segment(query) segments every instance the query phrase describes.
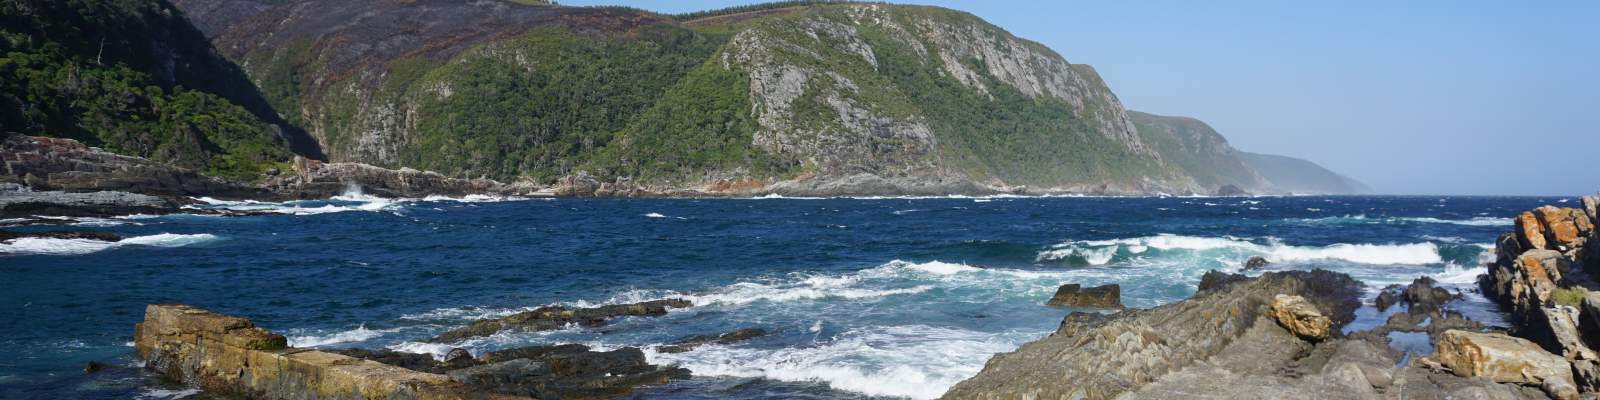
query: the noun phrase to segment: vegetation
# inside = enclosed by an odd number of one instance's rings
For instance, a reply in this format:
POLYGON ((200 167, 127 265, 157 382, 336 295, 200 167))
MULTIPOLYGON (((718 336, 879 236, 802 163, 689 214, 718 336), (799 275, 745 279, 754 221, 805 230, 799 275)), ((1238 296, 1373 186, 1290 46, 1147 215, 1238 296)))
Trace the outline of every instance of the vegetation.
MULTIPOLYGON (((525 177, 544 182, 554 181, 592 158, 639 115, 651 107, 690 70, 706 62, 722 41, 671 25, 656 25, 643 28, 637 38, 625 38, 575 34, 560 28, 541 28, 512 41, 492 44, 430 71, 408 89, 407 96, 420 103, 419 113, 428 117, 417 120, 416 140, 402 150, 401 161, 406 165, 448 173, 471 171, 499 178, 525 177), (441 87, 448 87, 449 95, 435 93, 441 87)), ((671 118, 700 118, 696 115, 678 114, 671 118)), ((706 92, 706 88, 687 88, 681 90, 706 92)), ((715 79, 704 84, 726 84, 715 79)))
POLYGON ((1130 115, 1143 142, 1162 155, 1166 161, 1180 167, 1205 188, 1214 190, 1224 185, 1234 185, 1241 188, 1253 188, 1261 185, 1253 178, 1256 174, 1247 166, 1223 137, 1203 122, 1191 118, 1162 116, 1130 111, 1130 115))
POLYGON ((7 132, 71 138, 121 153, 146 157, 214 175, 243 180, 259 179, 261 170, 290 158, 290 153, 275 127, 224 96, 236 93, 208 90, 227 85, 226 74, 238 71, 211 53, 209 43, 166 3, 132 0, 18 0, 0 3, 0 124, 7 132))
POLYGON ((1556 288, 1551 293, 1552 302, 1558 305, 1576 307, 1580 306, 1584 298, 1589 293, 1586 288, 1576 286, 1568 288, 1556 288))
POLYGON ((689 21, 706 18, 754 12, 802 6, 847 3, 853 2, 848 0, 787 0, 727 7, 718 9, 691 12, 671 15, 671 17, 680 21, 689 21))

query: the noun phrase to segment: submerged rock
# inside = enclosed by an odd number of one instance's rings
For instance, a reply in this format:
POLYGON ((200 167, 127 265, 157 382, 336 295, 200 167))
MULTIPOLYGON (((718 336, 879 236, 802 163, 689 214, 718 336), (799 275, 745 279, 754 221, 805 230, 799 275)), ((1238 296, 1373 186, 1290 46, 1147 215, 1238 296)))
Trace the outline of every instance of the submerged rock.
POLYGON ((670 344, 659 346, 656 350, 662 353, 679 353, 686 352, 705 344, 729 344, 752 339, 768 335, 766 330, 758 328, 745 328, 717 335, 708 335, 696 336, 682 339, 670 344))
POLYGON ((693 303, 680 299, 668 299, 635 303, 576 309, 559 306, 547 306, 501 318, 478 320, 464 327, 449 331, 429 340, 437 343, 458 341, 466 338, 486 336, 505 330, 538 331, 559 329, 571 324, 588 327, 602 326, 611 318, 625 316, 654 316, 665 315, 668 309, 690 307, 693 303))
POLYGON ((1060 287, 1052 298, 1048 300, 1047 305, 1056 306, 1099 308, 1122 308, 1123 306, 1120 302, 1120 288, 1119 284, 1113 284, 1084 288, 1077 284, 1065 284, 1060 287))

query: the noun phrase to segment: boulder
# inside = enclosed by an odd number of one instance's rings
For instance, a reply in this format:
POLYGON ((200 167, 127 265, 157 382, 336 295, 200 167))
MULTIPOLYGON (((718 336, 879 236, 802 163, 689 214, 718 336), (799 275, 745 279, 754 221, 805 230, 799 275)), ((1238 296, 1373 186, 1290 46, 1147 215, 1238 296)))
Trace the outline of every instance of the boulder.
MULTIPOLYGON (((1261 356, 1290 363, 1302 349, 1312 345, 1280 328, 1266 315, 1276 293, 1300 296, 1319 308, 1333 323, 1328 330, 1352 320, 1360 302, 1360 283, 1346 275, 1317 270, 1267 272, 1257 278, 1212 285, 1187 300, 1140 310, 1126 310, 1110 315, 1073 314, 1066 317, 1057 333, 1022 346, 1015 351, 995 354, 978 374, 950 388, 943 398, 952 399, 1060 398, 1109 399, 1134 391, 1169 374, 1227 355, 1237 357, 1215 364, 1235 366, 1257 373, 1272 374, 1277 362, 1261 372, 1261 356), (1230 351, 1225 350, 1238 343, 1248 344, 1230 351)), ((1294 398, 1302 392, 1288 393, 1279 391, 1277 395, 1259 395, 1252 398, 1294 398)), ((1220 272, 1212 282, 1234 279, 1220 272)), ((1221 382, 1213 376, 1209 381, 1221 382)))
POLYGON ((1581 198, 1581 203, 1584 211, 1590 220, 1591 225, 1600 225, 1600 196, 1594 195, 1588 195, 1581 198))
POLYGON ((1600 345, 1600 291, 1591 291, 1583 298, 1578 308, 1578 312, 1577 325, 1581 339, 1591 346, 1600 345))
POLYGON ((1302 296, 1279 294, 1274 297, 1270 307, 1270 316, 1286 329, 1297 336, 1306 339, 1315 341, 1324 339, 1330 336, 1333 321, 1302 296))
POLYGON ((1265 267, 1271 264, 1268 260, 1260 256, 1252 256, 1246 260, 1243 267, 1245 271, 1253 270, 1257 270, 1265 267))
POLYGON ((1569 208, 1560 208, 1549 206, 1543 206, 1533 211, 1542 227, 1546 243, 1551 248, 1564 251, 1581 247, 1586 238, 1594 229, 1593 223, 1584 210, 1569 208))
POLYGON ((610 318, 626 316, 656 316, 665 315, 669 309, 690 307, 693 303, 680 299, 668 299, 626 304, 608 305, 599 307, 575 309, 561 306, 548 306, 500 318, 477 320, 465 327, 449 331, 429 340, 436 343, 454 342, 473 337, 487 336, 504 330, 541 331, 559 329, 571 324, 589 327, 604 326, 610 318))
POLYGON ((1543 227, 1533 212, 1528 211, 1520 214, 1515 218, 1515 235, 1519 242, 1521 248, 1530 250, 1535 249, 1548 249, 1546 237, 1543 227))
POLYGON ((1120 302, 1120 286, 1116 284, 1111 284, 1093 287, 1084 288, 1077 284, 1065 284, 1060 287, 1052 298, 1048 301, 1046 305, 1059 306, 1097 308, 1122 308, 1123 306, 1120 302))
POLYGON ((1544 337, 1542 341, 1545 349, 1571 360, 1577 359, 1600 360, 1600 356, 1583 343, 1578 325, 1580 311, 1576 308, 1568 306, 1542 307, 1543 317, 1539 329, 1544 337))
POLYGON ((1576 399, 1578 395, 1577 387, 1573 379, 1571 365, 1563 358, 1545 351, 1531 341, 1498 333, 1481 333, 1456 330, 1441 333, 1435 340, 1435 351, 1440 363, 1457 375, 1464 377, 1480 377, 1503 383, 1514 383, 1540 387, 1553 397, 1560 399, 1576 399))

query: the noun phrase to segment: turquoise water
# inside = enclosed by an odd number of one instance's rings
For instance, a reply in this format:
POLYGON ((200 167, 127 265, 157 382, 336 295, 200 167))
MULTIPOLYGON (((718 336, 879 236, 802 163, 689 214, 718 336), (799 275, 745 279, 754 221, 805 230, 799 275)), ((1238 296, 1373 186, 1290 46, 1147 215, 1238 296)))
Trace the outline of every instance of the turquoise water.
MULTIPOLYGON (((0 245, 0 282, 6 282, 0 312, 0 398, 200 398, 187 388, 156 382, 133 370, 83 376, 80 368, 91 359, 136 367, 129 342, 146 303, 179 302, 241 316, 289 337, 294 346, 386 348, 440 354, 455 346, 478 352, 533 344, 582 343, 601 348, 642 346, 652 361, 692 369, 696 378, 641 390, 640 398, 840 398, 877 396, 931 398, 979 370, 990 355, 1047 335, 1070 310, 1042 305, 1061 283, 1120 284, 1129 307, 1149 307, 1186 298, 1207 269, 1237 271, 1246 258, 1259 254, 1275 262, 1267 270, 1326 268, 1350 273, 1375 288, 1425 275, 1459 287, 1470 287, 1486 249, 1519 211, 1570 199, 1455 197, 749 199, 385 199, 353 195, 325 201, 270 203, 212 201, 203 207, 270 211, 280 215, 237 217, 181 215, 90 220, 71 226, 28 226, 22 230, 104 230, 131 238, 116 244, 89 241, 25 240, 0 245), (622 319, 602 328, 573 328, 541 333, 508 333, 439 346, 420 341, 478 318, 501 316, 545 305, 590 306, 672 297, 688 298, 698 305, 663 317, 622 319), (775 334, 738 344, 707 346, 681 354, 657 354, 650 347, 687 336, 719 333, 745 327, 765 328, 775 334)), ((1495 318, 1478 296, 1469 296, 1464 306, 1486 320, 1495 318)))

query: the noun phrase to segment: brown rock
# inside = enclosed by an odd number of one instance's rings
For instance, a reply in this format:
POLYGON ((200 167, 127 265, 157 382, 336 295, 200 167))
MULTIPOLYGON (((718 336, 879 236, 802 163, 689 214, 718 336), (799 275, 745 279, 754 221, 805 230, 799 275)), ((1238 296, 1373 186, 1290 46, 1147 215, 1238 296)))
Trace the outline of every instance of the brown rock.
POLYGON ((1456 330, 1441 333, 1436 340, 1435 349, 1439 362, 1457 375, 1464 377, 1483 377, 1497 382, 1522 384, 1541 387, 1551 396, 1560 399, 1576 399, 1578 394, 1573 378, 1570 364, 1563 358, 1547 352, 1528 340, 1497 333, 1479 333, 1456 330))
POLYGON ((1053 297, 1048 301, 1046 305, 1059 306, 1101 308, 1124 308, 1120 301, 1120 286, 1116 284, 1105 285, 1087 288, 1083 288, 1077 284, 1066 284, 1061 286, 1053 297))
POLYGON ((1543 231, 1543 227, 1533 212, 1523 212, 1516 217, 1515 222, 1515 233, 1521 248, 1528 250, 1537 249, 1547 249, 1546 235, 1543 231))
POLYGON ((1586 236, 1595 229, 1592 222, 1582 209, 1558 208, 1550 206, 1544 206, 1533 211, 1543 228, 1547 245, 1562 250, 1572 249, 1581 246, 1586 236))
POLYGON ((1330 336, 1332 321, 1312 304, 1303 297, 1292 295, 1279 294, 1274 297, 1271 307, 1270 315, 1282 326, 1299 337, 1314 341, 1324 339, 1330 336))

